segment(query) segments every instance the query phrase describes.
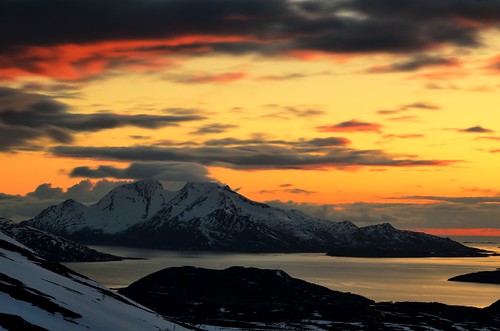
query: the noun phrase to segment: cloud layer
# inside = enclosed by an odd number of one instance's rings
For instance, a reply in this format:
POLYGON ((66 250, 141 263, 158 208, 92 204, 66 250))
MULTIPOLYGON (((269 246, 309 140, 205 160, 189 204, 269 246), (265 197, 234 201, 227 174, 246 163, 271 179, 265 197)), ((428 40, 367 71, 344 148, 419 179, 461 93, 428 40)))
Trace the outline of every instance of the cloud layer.
POLYGON ((407 229, 439 229, 462 228, 468 229, 487 228, 498 229, 498 215, 500 211, 499 197, 475 197, 465 198, 439 197, 426 197, 436 201, 430 204, 392 203, 374 203, 330 204, 321 205, 305 203, 274 201, 268 201, 269 204, 279 207, 290 209, 297 209, 319 218, 337 221, 350 220, 359 226, 363 226, 389 222, 398 228, 407 229))
POLYGON ((100 166, 94 169, 84 166, 74 168, 69 175, 72 177, 100 178, 131 179, 140 180, 146 178, 152 178, 163 181, 172 181, 189 182, 187 181, 203 182, 212 180, 208 175, 208 171, 202 166, 197 164, 181 162, 163 162, 141 163, 131 163, 127 168, 118 168, 110 166, 100 166))
POLYGON ((25 92, 19 89, 0 87, 0 151, 14 150, 20 148, 35 148, 32 142, 42 139, 47 139, 57 143, 67 144, 73 142, 75 133, 84 132, 93 132, 130 126, 151 129, 156 129, 168 126, 176 126, 183 122, 201 120, 203 116, 192 114, 154 115, 144 114, 132 115, 103 112, 87 114, 72 113, 69 106, 44 95, 25 92))
POLYGON ((229 139, 207 141, 205 145, 193 147, 188 146, 184 147, 168 146, 91 147, 83 146, 58 146, 50 149, 51 153, 57 156, 77 158, 87 158, 102 160, 114 160, 132 162, 146 161, 163 162, 184 162, 195 163, 207 166, 219 166, 236 169, 260 170, 271 169, 297 169, 308 170, 333 168, 340 169, 368 166, 395 167, 434 166, 448 166, 455 161, 421 159, 404 157, 389 154, 381 150, 360 150, 344 147, 348 140, 340 138, 332 137, 288 142, 282 141, 246 141, 233 138, 229 139))
POLYGON ((15 220, 24 220, 34 216, 40 212, 45 208, 51 205, 59 203, 67 199, 74 199, 83 203, 92 203, 97 201, 115 187, 125 183, 126 182, 102 180, 94 183, 88 180, 84 180, 64 190, 58 187, 54 187, 49 183, 45 183, 38 186, 34 191, 29 193, 24 196, 20 195, 12 195, 0 193, 0 217, 3 217, 15 220))
MULTIPOLYGON (((370 0, 309 1, 264 0, 165 0, 161 1, 141 0, 109 0, 101 3, 91 0, 76 0, 68 2, 44 0, 25 0, 21 1, 3 1, 0 5, 0 30, 9 32, 0 35, 0 73, 7 76, 32 74, 49 76, 61 79, 79 79, 91 77, 113 69, 151 70, 170 65, 162 56, 216 53, 232 54, 289 55, 305 59, 304 54, 375 53, 415 53, 416 57, 406 63, 397 63, 386 68, 390 71, 411 71, 425 66, 453 64, 453 60, 436 57, 417 57, 424 51, 448 46, 461 47, 479 47, 481 43, 480 32, 497 26, 500 21, 500 0, 450 0, 442 1, 420 0, 384 0, 375 2, 370 0)), ((230 74, 226 77, 207 76, 200 79, 240 79, 230 74)))

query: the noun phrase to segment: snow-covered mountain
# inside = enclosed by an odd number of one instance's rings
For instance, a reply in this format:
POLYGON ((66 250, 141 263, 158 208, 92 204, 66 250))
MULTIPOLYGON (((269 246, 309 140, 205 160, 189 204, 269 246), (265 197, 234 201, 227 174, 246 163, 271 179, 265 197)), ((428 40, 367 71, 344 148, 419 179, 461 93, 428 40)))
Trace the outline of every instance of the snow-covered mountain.
POLYGON ((115 233, 126 229, 138 223, 148 219, 161 209, 165 207, 167 202, 171 199, 174 193, 164 190, 162 184, 154 180, 144 180, 124 185, 115 188, 94 205, 90 207, 99 217, 100 222, 94 225, 96 228, 100 228, 106 233, 115 233))
POLYGON ((127 331, 159 331, 170 330, 183 331, 188 329, 163 319, 159 315, 144 307, 110 290, 99 284, 84 277, 57 263, 49 262, 41 258, 9 236, 0 232, 0 330, 75 331, 83 330, 104 331, 114 330, 127 331))
POLYGON ((119 235, 119 241, 128 245, 173 249, 227 250, 248 251, 325 251, 333 240, 358 228, 350 222, 333 222, 314 218, 295 210, 286 210, 269 206, 265 204, 252 201, 224 186, 214 183, 188 183, 169 201, 165 207, 147 221, 136 224, 119 235))
POLYGON ((4 218, 0 218, 0 231, 16 240, 32 250, 42 257, 50 261, 65 262, 87 262, 110 261, 122 260, 122 258, 114 255, 99 252, 86 246, 70 240, 47 232, 14 222, 4 218))
POLYGON ((423 256, 477 256, 483 254, 477 250, 466 247, 450 240, 415 232, 397 230, 386 224, 359 228, 351 222, 335 222, 314 218, 296 210, 286 210, 250 200, 229 188, 215 183, 188 183, 180 190, 174 193, 163 190, 160 183, 148 179, 116 188, 94 205, 89 207, 72 200, 48 208, 25 224, 84 242, 179 250, 211 250, 277 252, 330 252, 334 255, 360 255, 359 250, 367 250, 366 256, 391 256, 412 256, 400 248, 416 247, 423 256))
POLYGON ((148 219, 165 206, 172 196, 172 192, 166 191, 158 181, 150 180, 144 180, 123 185, 112 190, 98 202, 90 207, 71 199, 67 200, 60 204, 48 207, 35 217, 24 224, 47 231, 79 241, 98 242, 105 242, 115 234, 143 221, 148 219))

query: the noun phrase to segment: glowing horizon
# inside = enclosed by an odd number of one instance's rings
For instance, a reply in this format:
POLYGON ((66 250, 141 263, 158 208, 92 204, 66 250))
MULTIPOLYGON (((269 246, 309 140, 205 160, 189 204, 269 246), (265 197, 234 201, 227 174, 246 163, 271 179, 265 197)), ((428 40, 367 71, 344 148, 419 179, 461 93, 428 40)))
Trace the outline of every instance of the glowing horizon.
POLYGON ((498 82, 500 58, 495 42, 499 35, 500 1, 473 4, 454 1, 447 3, 407 0, 407 7, 388 2, 372 6, 361 0, 339 2, 268 0, 239 1, 131 1, 116 11, 117 3, 110 1, 84 16, 79 12, 91 5, 85 0, 56 5, 44 0, 2 4, 0 19, 8 26, 23 22, 23 26, 0 38, 0 77, 0 152, 2 156, 0 217, 22 218, 79 186, 90 192, 103 180, 114 182, 152 177, 175 186, 190 180, 210 180, 228 184, 253 200, 273 202, 287 208, 298 208, 314 215, 335 220, 349 219, 364 225, 388 221, 403 229, 424 229, 431 233, 498 233, 500 226, 500 177, 496 175, 500 160, 500 124, 498 82))

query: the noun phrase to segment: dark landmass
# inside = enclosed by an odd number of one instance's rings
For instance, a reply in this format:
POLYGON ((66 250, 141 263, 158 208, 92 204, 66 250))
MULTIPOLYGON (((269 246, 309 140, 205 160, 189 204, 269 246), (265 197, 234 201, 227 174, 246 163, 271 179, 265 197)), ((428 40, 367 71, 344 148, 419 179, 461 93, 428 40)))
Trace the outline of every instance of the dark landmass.
POLYGON ((332 244, 330 249, 326 255, 333 256, 362 257, 471 257, 476 257, 489 256, 492 252, 466 246, 459 243, 448 238, 439 237, 423 233, 396 229, 388 223, 359 228, 350 234, 349 240, 339 240, 332 244))
POLYGON ((90 262, 117 261, 124 259, 122 257, 100 252, 78 243, 62 237, 37 229, 5 219, 0 218, 0 231, 13 238, 47 260, 59 262, 90 262))
POLYGON ((456 276, 449 279, 449 281, 470 282, 479 283, 496 284, 500 284, 500 269, 493 271, 484 271, 471 273, 463 275, 456 276))
POLYGON ((168 268, 149 275, 135 282, 128 287, 118 292, 162 314, 175 317, 185 321, 230 319, 242 322, 247 321, 279 321, 291 319, 298 321, 316 314, 332 317, 341 314, 351 314, 353 308, 364 310, 373 301, 358 295, 333 291, 324 287, 293 278, 281 270, 264 270, 255 268, 233 267, 223 270, 218 270, 190 267, 180 267, 178 268, 168 268))
POLYGON ((207 325, 246 328, 253 330, 272 330, 289 328, 295 330, 401 330, 405 329, 418 330, 436 329, 441 330, 456 330, 460 327, 467 330, 500 330, 500 301, 485 309, 430 303, 401 302, 393 303, 376 303, 369 299, 354 294, 338 292, 294 278, 279 270, 265 270, 253 268, 233 267, 223 270, 215 270, 191 267, 181 267, 164 269, 143 278, 125 288, 119 290, 120 293, 168 317, 189 325, 203 324, 207 325))

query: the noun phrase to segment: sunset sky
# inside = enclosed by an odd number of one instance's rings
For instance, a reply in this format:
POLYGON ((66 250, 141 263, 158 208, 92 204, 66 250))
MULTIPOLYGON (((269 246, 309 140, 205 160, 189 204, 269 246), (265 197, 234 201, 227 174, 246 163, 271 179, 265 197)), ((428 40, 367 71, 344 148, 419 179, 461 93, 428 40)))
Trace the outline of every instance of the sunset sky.
POLYGON ((120 182, 152 177, 161 180, 166 188, 177 189, 186 181, 219 181, 252 199, 287 208, 297 208, 315 216, 336 220, 351 220, 360 225, 388 222, 402 229, 419 229, 438 234, 500 235, 500 0, 294 0, 4 0, 0 2, 0 216, 18 220, 27 219, 49 205, 71 198, 90 204, 120 182))

